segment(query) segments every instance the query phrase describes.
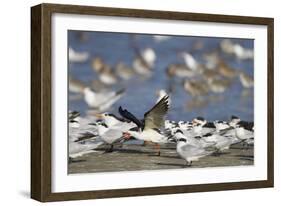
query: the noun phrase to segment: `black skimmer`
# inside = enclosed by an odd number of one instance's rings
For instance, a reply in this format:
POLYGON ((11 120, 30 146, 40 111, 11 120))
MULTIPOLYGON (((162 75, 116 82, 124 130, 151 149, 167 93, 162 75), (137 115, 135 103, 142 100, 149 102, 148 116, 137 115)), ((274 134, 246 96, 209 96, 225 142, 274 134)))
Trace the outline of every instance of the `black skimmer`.
POLYGON ((162 133, 160 129, 164 127, 165 121, 165 116, 168 112, 169 106, 168 102, 169 96, 165 96, 148 111, 144 114, 144 119, 140 120, 137 118, 132 114, 126 110, 125 110, 121 107, 119 107, 119 111, 120 115, 136 124, 138 128, 138 131, 128 130, 128 131, 124 133, 124 138, 129 138, 132 136, 136 138, 147 142, 151 142, 155 144, 157 147, 158 151, 158 155, 160 155, 160 146, 159 144, 168 142, 168 138, 166 133, 162 133))

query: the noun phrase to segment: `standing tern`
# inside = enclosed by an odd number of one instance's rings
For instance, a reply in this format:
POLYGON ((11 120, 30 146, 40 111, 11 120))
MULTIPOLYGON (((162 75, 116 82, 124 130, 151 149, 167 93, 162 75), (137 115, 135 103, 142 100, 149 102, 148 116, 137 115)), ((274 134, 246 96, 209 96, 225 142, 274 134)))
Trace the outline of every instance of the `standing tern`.
POLYGON ((111 152, 113 151, 113 147, 115 143, 121 142, 123 139, 123 134, 121 130, 115 128, 111 128, 107 126, 104 122, 98 121, 95 123, 91 123, 89 124, 97 126, 98 135, 101 139, 104 142, 109 145, 110 145, 110 148, 105 152, 111 152))
POLYGON ((196 136, 199 135, 199 136, 204 135, 208 133, 213 133, 216 129, 216 128, 213 122, 207 122, 207 120, 205 118, 201 117, 197 117, 192 120, 193 125, 193 129, 192 131, 196 136))
POLYGON ((241 120, 239 117, 232 115, 229 124, 231 127, 235 128, 239 125, 243 127, 247 130, 252 131, 254 130, 254 122, 249 121, 251 122, 241 120))
POLYGON ((69 115, 69 120, 70 124, 75 124, 70 122, 74 121, 73 120, 73 117, 76 122, 78 117, 79 119, 79 127, 74 127, 70 125, 69 129, 68 144, 68 149, 69 159, 70 161, 74 158, 81 156, 88 153, 94 152, 94 150, 98 147, 103 144, 103 142, 100 137, 99 137, 95 135, 95 131, 93 131, 92 127, 88 125, 88 120, 84 118, 79 118, 79 113, 77 112, 70 112, 69 115))
POLYGON ((243 141, 250 139, 253 139, 254 137, 254 132, 249 130, 245 128, 244 128, 243 124, 239 124, 238 122, 238 126, 235 129, 235 134, 237 138, 243 141))
MULTIPOLYGON (((197 161, 201 158, 205 156, 210 155, 212 152, 206 150, 200 146, 195 144, 192 144, 192 142, 185 138, 181 138, 177 139, 177 145, 176 150, 180 157, 186 161, 186 166, 191 166, 193 161, 197 161)), ((176 135, 181 133, 177 132, 176 135)))
POLYGON ((189 135, 185 135, 185 134, 181 129, 177 129, 174 134, 174 136, 176 139, 177 140, 182 138, 186 139, 189 143, 189 144, 199 147, 206 149, 205 148, 211 147, 215 145, 215 142, 208 142, 204 140, 204 139, 199 136, 197 136, 193 137, 189 135))

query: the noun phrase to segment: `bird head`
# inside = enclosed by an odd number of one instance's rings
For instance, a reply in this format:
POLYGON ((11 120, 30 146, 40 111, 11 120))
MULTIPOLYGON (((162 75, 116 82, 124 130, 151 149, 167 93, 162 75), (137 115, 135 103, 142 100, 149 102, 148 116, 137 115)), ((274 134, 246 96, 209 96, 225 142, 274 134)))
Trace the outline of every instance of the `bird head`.
POLYGON ((203 126, 208 122, 202 117, 197 117, 192 120, 193 125, 197 125, 198 124, 202 126, 203 126))

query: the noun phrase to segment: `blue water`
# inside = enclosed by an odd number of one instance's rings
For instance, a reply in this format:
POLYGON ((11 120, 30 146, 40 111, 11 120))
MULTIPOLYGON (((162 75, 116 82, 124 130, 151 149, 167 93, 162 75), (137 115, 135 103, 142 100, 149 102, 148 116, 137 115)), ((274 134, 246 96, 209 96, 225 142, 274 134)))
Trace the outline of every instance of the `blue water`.
MULTIPOLYGON (((183 61, 177 54, 181 51, 192 52, 196 59, 203 63, 202 55, 206 52, 216 50, 219 46, 219 42, 223 39, 219 38, 187 37, 175 36, 165 41, 159 42, 155 42, 151 35, 142 35, 138 34, 133 36, 136 44, 140 49, 150 47, 155 50, 157 57, 154 70, 154 75, 148 79, 143 79, 136 76, 128 81, 121 81, 111 89, 126 88, 126 95, 113 105, 112 112, 117 113, 117 109, 120 105, 126 108, 137 116, 141 118, 144 113, 152 107, 156 100, 156 91, 160 89, 167 89, 171 87, 175 90, 171 93, 172 103, 171 108, 166 118, 174 120, 190 120, 197 116, 203 116, 209 120, 228 120, 231 115, 235 115, 244 120, 253 121, 254 113, 253 89, 244 90, 237 77, 231 85, 224 93, 220 94, 209 93, 208 95, 197 100, 191 97, 182 87, 180 80, 170 81, 166 75, 165 70, 170 63, 183 63, 183 61), (201 41, 204 46, 202 50, 194 51, 191 49, 195 41, 201 41), (200 101, 199 106, 191 107, 192 103, 200 101)), ((90 52, 92 58, 96 56, 102 57, 105 62, 113 66, 120 60, 130 66, 135 55, 132 45, 132 35, 123 33, 89 32, 84 32, 85 41, 81 41, 78 37, 80 33, 76 31, 68 31, 68 40, 69 46, 78 51, 86 51, 90 52)), ((93 79, 97 79, 97 75, 92 70, 90 61, 83 63, 73 63, 69 65, 69 75, 76 79, 89 84, 93 79)), ((241 69, 252 77, 254 65, 253 60, 239 60, 233 57, 220 53, 225 62, 234 68, 241 69)), ((89 108, 83 99, 75 100, 69 102, 69 110, 79 110, 84 115, 89 108)), ((253 48, 254 41, 247 39, 231 39, 236 42, 247 48, 253 48)))

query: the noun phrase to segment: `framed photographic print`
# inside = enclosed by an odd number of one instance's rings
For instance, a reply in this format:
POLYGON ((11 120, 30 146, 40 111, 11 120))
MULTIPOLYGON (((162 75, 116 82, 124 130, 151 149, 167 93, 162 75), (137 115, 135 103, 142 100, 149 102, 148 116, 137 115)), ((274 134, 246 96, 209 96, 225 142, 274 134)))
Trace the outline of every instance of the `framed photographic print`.
POLYGON ((147 195, 149 195, 273 187, 274 172, 273 157, 274 152, 273 131, 273 19, 269 18, 142 10, 68 5, 42 4, 31 8, 31 80, 31 126, 31 197, 42 202, 147 195))

